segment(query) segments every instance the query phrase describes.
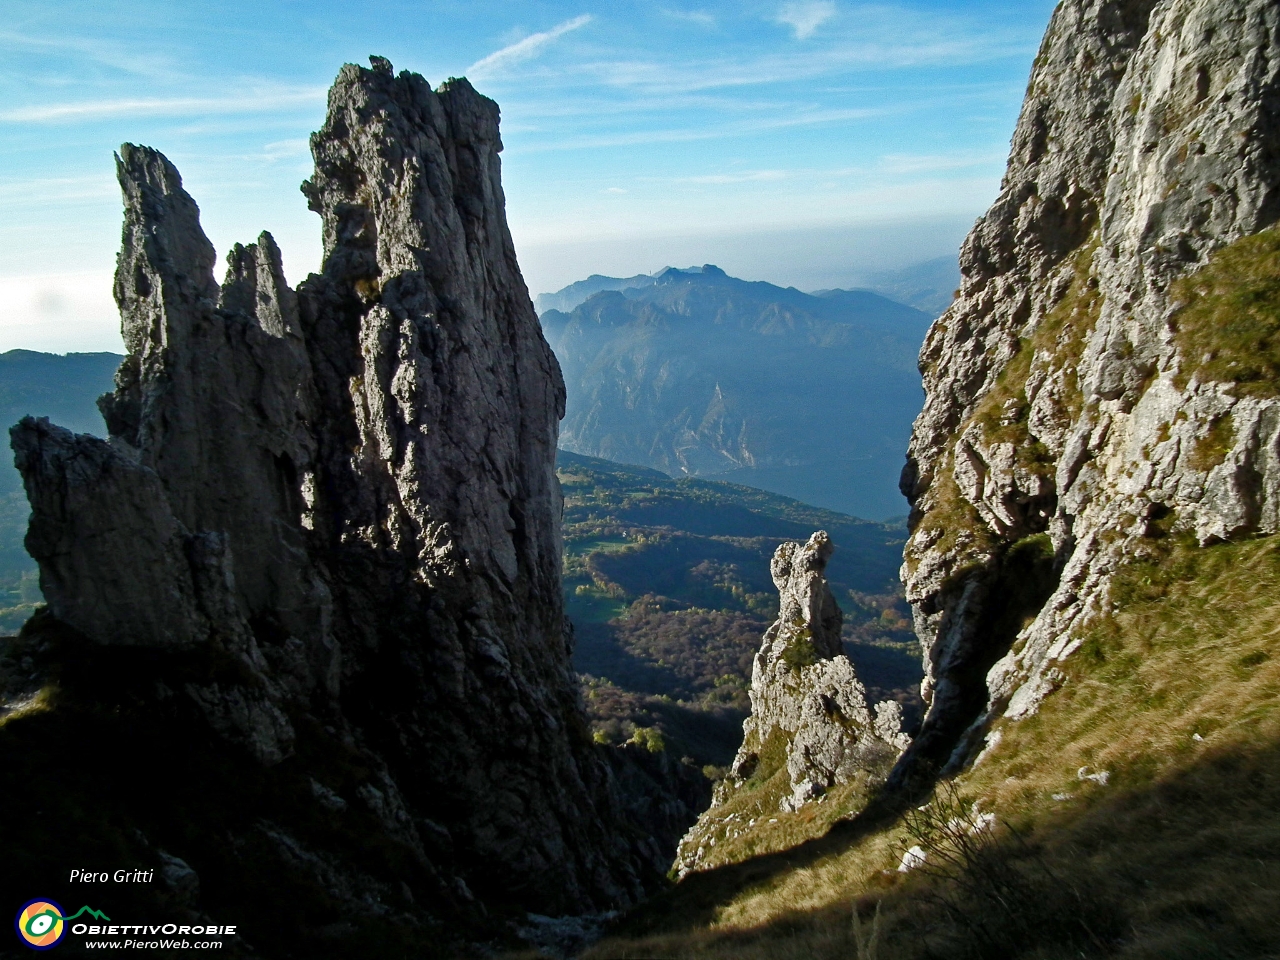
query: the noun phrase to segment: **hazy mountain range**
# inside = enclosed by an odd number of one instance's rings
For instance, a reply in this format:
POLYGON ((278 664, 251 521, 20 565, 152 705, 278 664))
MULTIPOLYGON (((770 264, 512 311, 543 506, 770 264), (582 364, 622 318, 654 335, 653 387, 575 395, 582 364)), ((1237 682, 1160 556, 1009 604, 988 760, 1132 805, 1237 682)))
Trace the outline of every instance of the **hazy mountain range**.
POLYGON ((576 453, 656 468, 669 474, 724 478, 858 516, 879 520, 907 512, 896 486, 910 429, 922 399, 916 358, 931 316, 867 290, 833 290, 818 295, 730 277, 713 265, 686 270, 669 268, 653 276, 610 282, 636 284, 620 290, 599 289, 608 278, 594 277, 555 295, 564 303, 597 288, 570 312, 550 308, 541 315, 544 331, 560 361, 568 392, 567 413, 561 425, 561 447, 576 453))
POLYGON ((865 279, 866 287, 891 299, 917 308, 933 317, 937 317, 950 305, 961 282, 958 258, 954 256, 944 256, 899 269, 875 272, 867 275, 865 279))
MULTIPOLYGON (((868 273, 858 287, 913 307, 934 317, 940 315, 951 302, 960 282, 958 259, 954 256, 944 256, 898 269, 868 273)), ((604 291, 622 291, 654 285, 670 267, 655 274, 642 274, 625 278, 612 277, 595 274, 552 293, 540 293, 535 300, 535 307, 539 315, 551 309, 568 313, 594 294, 604 291)), ((831 291, 814 291, 816 297, 831 291)))

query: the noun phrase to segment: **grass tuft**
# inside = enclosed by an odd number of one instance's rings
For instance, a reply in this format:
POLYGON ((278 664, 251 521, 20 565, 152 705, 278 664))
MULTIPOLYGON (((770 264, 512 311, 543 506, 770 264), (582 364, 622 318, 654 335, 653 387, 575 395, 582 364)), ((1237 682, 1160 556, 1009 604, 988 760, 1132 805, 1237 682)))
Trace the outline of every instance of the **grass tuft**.
POLYGON ((1173 320, 1182 366, 1176 382, 1183 388, 1193 375, 1198 379, 1230 383, 1237 396, 1280 397, 1280 229, 1273 228, 1239 240, 1218 251, 1203 269, 1178 281, 1173 288, 1173 297, 1182 303, 1173 320))
POLYGON ((1190 458, 1190 463, 1193 468, 1206 472, 1223 463, 1235 444, 1235 430, 1232 416, 1228 414, 1213 421, 1205 435, 1197 440, 1190 458))

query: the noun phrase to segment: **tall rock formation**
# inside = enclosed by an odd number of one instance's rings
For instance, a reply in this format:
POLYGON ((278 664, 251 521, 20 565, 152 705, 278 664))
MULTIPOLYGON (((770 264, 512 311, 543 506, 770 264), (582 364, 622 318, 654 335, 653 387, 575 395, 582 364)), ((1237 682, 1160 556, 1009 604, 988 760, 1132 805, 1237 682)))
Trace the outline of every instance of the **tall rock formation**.
POLYGON ((793 812, 837 786, 849 783, 861 775, 879 783, 910 740, 901 730, 901 708, 895 700, 879 703, 873 714, 866 701, 866 693, 841 645, 842 614, 823 574, 835 547, 825 532, 819 530, 805 543, 785 542, 776 549, 770 571, 779 593, 779 615, 765 634, 753 664, 750 696, 753 711, 743 725, 744 738, 727 776, 717 784, 712 806, 682 840, 675 867, 682 876, 703 866, 717 829, 742 814, 722 809, 739 795, 758 793, 762 799, 754 806, 752 825, 765 813, 793 812))
POLYGON ((920 357, 928 398, 915 428, 902 486, 914 506, 904 574, 925 654, 927 717, 896 778, 966 762, 993 720, 1028 716, 1065 677, 1056 664, 1078 648, 1081 627, 1109 604, 1108 585, 1117 565, 1156 554, 1164 537, 1195 537, 1201 544, 1280 528, 1280 354, 1272 308, 1280 239, 1273 227, 1280 214, 1280 7, 1267 0, 1064 0, 1056 10, 1035 63, 1000 195, 963 245, 960 296, 932 328, 920 357))
MULTIPOLYGON (((230 251, 223 285, 214 282, 214 254, 176 169, 154 149, 124 145, 117 161, 126 218, 115 286, 128 355, 101 406, 111 434, 106 442, 28 418, 12 430, 12 442, 34 512, 27 541, 53 615, 100 649, 146 648, 187 667, 162 675, 165 688, 187 699, 225 739, 241 745, 265 768, 297 766, 301 757, 354 752, 361 770, 343 797, 316 772, 308 802, 331 809, 365 807, 377 824, 356 846, 395 846, 438 880, 429 909, 448 915, 446 897, 555 914, 599 909, 634 900, 663 858, 652 842, 621 826, 611 775, 593 752, 570 662, 560 583, 560 495, 553 464, 564 386, 523 284, 504 214, 497 105, 456 79, 433 91, 423 79, 373 57, 371 70, 347 64, 330 91, 327 121, 311 142, 317 170, 302 190, 323 224, 324 270, 290 290, 272 237, 230 251)), ((270 833, 294 872, 319 871, 331 888, 360 854, 350 847, 314 851, 284 822, 270 833)), ((362 898, 352 892, 343 904, 359 914, 362 898)))

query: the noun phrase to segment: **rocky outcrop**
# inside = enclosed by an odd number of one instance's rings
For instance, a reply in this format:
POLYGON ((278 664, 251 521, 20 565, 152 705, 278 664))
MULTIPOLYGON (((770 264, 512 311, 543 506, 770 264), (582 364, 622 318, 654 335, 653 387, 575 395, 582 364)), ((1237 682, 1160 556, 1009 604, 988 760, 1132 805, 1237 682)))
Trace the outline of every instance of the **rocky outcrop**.
MULTIPOLYGON (((355 751, 363 778, 342 797, 317 772, 306 792, 318 807, 367 806, 379 826, 358 845, 392 845, 429 869, 450 896, 557 915, 632 902, 663 863, 663 853, 621 827, 614 780, 590 743, 570 662, 560 586, 560 495, 553 464, 564 386, 522 281, 504 215, 497 106, 459 79, 433 91, 423 79, 372 57, 372 70, 346 65, 330 91, 327 123, 311 140, 317 171, 302 189, 323 224, 324 268, 291 291, 270 235, 230 251, 224 283, 214 281, 214 254, 176 169, 154 149, 124 145, 117 160, 126 218, 115 286, 128 355, 101 406, 111 437, 106 442, 28 418, 12 430, 12 442, 34 512, 27 541, 53 616, 102 649, 144 648, 189 664, 179 679, 166 680, 219 734, 268 768, 331 752, 355 751)), ((307 854, 287 823, 270 832, 299 872, 323 860, 328 875, 340 875, 358 855, 351 847, 307 854)), ((344 905, 358 915, 367 906, 356 896, 344 905)))
POLYGON ((864 689, 841 645, 842 614, 823 575, 834 548, 826 533, 817 531, 807 543, 785 542, 776 549, 770 569, 780 597, 779 617, 766 633, 753 664, 750 697, 753 711, 743 725, 744 739, 727 776, 717 784, 712 806, 684 838, 675 864, 681 876, 700 867, 707 850, 707 840, 722 816, 719 808, 745 788, 749 791, 785 777, 785 785, 772 800, 772 811, 761 809, 754 812, 794 812, 838 785, 848 784, 859 775, 882 778, 910 740, 901 730, 901 710, 897 701, 886 701, 869 710, 864 689))
POLYGON ((1202 543, 1280 528, 1280 403, 1263 324, 1242 341, 1214 310, 1248 311, 1270 296, 1262 279, 1277 242, 1270 228, 1280 214, 1280 9, 1264 0, 1066 0, 1056 9, 1033 70, 1000 196, 963 245, 960 295, 933 327, 920 356, 928 399, 915 427, 902 487, 914 505, 904 574, 925 656, 928 715, 896 778, 967 762, 994 719, 1027 717, 1065 677, 1056 664, 1076 650, 1091 616, 1108 607, 1110 577, 1118 565, 1157 554, 1165 537, 1192 537, 1202 543))

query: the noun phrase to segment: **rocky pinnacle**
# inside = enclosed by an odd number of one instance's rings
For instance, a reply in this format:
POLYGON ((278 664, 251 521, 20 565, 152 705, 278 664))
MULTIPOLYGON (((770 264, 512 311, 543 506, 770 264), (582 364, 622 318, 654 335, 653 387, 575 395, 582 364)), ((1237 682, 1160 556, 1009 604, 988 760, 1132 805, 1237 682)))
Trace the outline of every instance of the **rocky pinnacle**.
POLYGON ((11 434, 33 511, 28 540, 52 614, 98 645, 213 652, 212 667, 185 677, 180 690, 223 738, 270 767, 294 755, 304 730, 323 729, 359 754, 368 779, 357 795, 381 826, 370 842, 399 844, 438 875, 448 894, 555 914, 603 908, 641 896, 644 879, 666 868, 660 852, 619 825, 613 780, 591 745, 573 674, 560 585, 560 493, 553 465, 564 387, 522 280, 504 213, 497 105, 457 79, 433 91, 423 78, 372 57, 372 69, 344 66, 330 92, 326 123, 311 139, 316 172, 302 190, 323 224, 324 268, 291 290, 271 236, 231 250, 221 286, 214 279, 215 256, 175 167, 155 149, 124 145, 117 161, 126 214, 114 289, 128 351, 113 393, 100 401, 111 438, 105 442, 27 418, 11 434))
POLYGON ((708 841, 722 819, 718 808, 754 779, 762 783, 781 771, 766 769, 780 742, 788 787, 775 809, 793 812, 837 785, 848 783, 860 774, 881 777, 910 741, 901 730, 901 708, 895 701, 877 704, 874 715, 867 704, 865 691, 841 643, 842 614, 825 578, 825 568, 835 548, 825 532, 818 531, 806 543, 786 542, 778 547, 771 562, 771 574, 779 593, 779 616, 765 634, 753 664, 750 694, 752 713, 744 723, 744 738, 727 777, 717 785, 713 805, 683 839, 675 865, 682 875, 700 868, 709 848, 708 841))

